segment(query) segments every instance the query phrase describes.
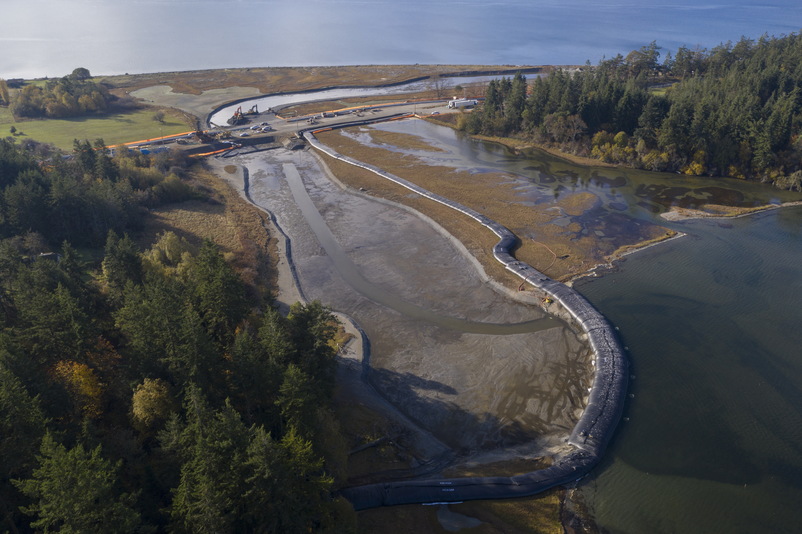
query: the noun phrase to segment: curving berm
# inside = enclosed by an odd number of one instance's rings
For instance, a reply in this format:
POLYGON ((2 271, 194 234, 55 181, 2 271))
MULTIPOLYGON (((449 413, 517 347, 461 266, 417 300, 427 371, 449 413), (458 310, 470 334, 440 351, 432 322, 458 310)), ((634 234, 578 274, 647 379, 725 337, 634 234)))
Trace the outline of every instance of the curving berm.
POLYGON ((381 506, 422 503, 444 503, 478 499, 493 499, 529 496, 555 486, 573 482, 585 475, 598 463, 622 415, 627 387, 628 363, 615 331, 603 316, 582 296, 571 288, 546 276, 529 265, 514 258, 510 252, 518 238, 507 228, 472 210, 373 166, 346 157, 321 144, 311 131, 303 134, 308 143, 316 149, 344 162, 364 168, 430 199, 450 207, 471 217, 494 232, 500 239, 494 248, 494 257, 510 271, 551 297, 586 334, 594 355, 595 374, 586 407, 567 441, 573 450, 559 456, 549 468, 517 476, 411 480, 372 484, 343 489, 342 494, 359 510, 381 506))

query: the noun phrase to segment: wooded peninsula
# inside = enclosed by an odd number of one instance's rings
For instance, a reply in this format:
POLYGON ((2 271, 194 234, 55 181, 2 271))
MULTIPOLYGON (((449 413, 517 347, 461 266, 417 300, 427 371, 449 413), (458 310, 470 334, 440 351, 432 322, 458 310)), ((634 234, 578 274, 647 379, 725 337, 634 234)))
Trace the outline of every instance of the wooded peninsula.
POLYGON ((682 48, 659 63, 660 49, 655 42, 627 55, 601 61, 597 67, 588 65, 573 72, 562 69, 528 83, 523 75, 490 83, 480 112, 463 115, 456 124, 467 133, 503 137, 518 136, 574 154, 596 158, 602 161, 655 171, 677 172, 690 175, 726 176, 772 183, 781 189, 802 190, 802 36, 793 34, 781 37, 763 37, 756 42, 746 38, 707 50, 682 48))

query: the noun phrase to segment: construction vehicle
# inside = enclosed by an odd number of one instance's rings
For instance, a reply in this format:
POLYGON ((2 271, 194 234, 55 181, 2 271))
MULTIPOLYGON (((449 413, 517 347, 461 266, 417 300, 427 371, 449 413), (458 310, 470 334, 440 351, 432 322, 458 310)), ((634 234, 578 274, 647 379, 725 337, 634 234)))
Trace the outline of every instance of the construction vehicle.
POLYGON ((248 121, 242 111, 242 107, 240 105, 234 113, 232 117, 227 120, 227 124, 234 126, 239 125, 248 121))
POLYGON ((232 116, 232 117, 227 120, 227 124, 234 126, 242 124, 249 122, 247 116, 252 115, 258 115, 258 105, 254 104, 247 112, 243 112, 241 106, 238 107, 232 116))

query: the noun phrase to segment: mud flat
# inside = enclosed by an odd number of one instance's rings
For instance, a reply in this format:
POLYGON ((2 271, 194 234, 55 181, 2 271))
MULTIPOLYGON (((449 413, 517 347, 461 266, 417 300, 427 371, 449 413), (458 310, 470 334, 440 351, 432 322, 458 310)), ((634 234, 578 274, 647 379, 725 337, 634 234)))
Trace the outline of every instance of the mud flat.
MULTIPOLYGON (((251 199, 272 213, 291 241, 291 253, 300 284, 307 299, 318 299, 353 318, 366 332, 370 344, 368 389, 363 394, 378 393, 377 403, 396 412, 398 421, 411 426, 420 440, 410 448, 411 466, 431 465, 438 469, 451 463, 493 452, 494 462, 506 454, 511 458, 548 455, 563 447, 583 410, 593 374, 590 353, 582 335, 561 322, 548 319, 538 307, 514 301, 495 290, 453 244, 425 220, 407 210, 342 190, 327 177, 311 153, 273 151, 226 160, 243 166, 248 172, 251 199), (530 332, 506 333, 476 333, 442 325, 377 302, 363 295, 343 279, 298 205, 288 185, 288 165, 297 170, 305 188, 333 235, 360 275, 392 297, 444 317, 489 325, 549 320, 548 328, 536 327, 530 332)), ((361 377, 363 361, 358 371, 353 365, 353 374, 361 377)))

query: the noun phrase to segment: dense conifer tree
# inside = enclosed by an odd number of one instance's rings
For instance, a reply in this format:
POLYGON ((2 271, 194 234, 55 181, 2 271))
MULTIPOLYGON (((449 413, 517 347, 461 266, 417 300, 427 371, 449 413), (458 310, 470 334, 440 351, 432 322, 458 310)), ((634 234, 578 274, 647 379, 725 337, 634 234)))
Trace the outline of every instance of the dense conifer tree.
POLYGON ((55 441, 48 433, 42 440, 37 467, 30 478, 15 480, 15 485, 33 502, 22 509, 25 513, 34 517, 31 527, 47 532, 59 532, 80 534, 91 533, 104 534, 109 532, 130 533, 136 532, 141 525, 140 514, 133 509, 134 497, 116 489, 116 473, 120 467, 102 457, 100 447, 88 451, 80 444, 68 449, 55 441))

